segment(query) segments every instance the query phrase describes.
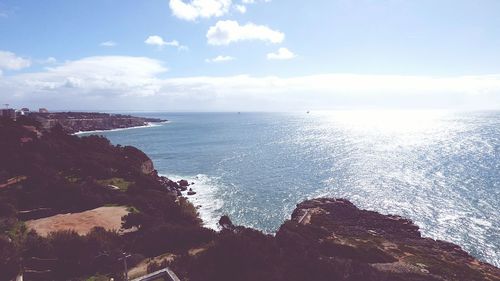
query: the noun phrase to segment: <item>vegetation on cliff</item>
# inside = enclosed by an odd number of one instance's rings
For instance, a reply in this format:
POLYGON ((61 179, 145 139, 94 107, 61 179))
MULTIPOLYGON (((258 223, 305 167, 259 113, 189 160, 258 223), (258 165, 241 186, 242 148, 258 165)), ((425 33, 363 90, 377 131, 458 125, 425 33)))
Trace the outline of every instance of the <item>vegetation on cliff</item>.
POLYGON ((30 275, 34 278, 62 280, 75 280, 98 273, 106 274, 120 280, 123 264, 119 259, 123 252, 131 253, 130 264, 162 252, 178 250, 191 247, 211 239, 213 231, 202 228, 195 208, 183 198, 179 198, 173 182, 158 177, 155 171, 144 168, 151 161, 145 154, 133 147, 112 146, 107 139, 98 136, 80 137, 67 135, 59 125, 48 131, 43 131, 39 124, 30 119, 21 118, 16 121, 0 118, 0 280, 10 280, 24 267, 25 275, 30 275), (54 233, 45 238, 28 230, 22 221, 64 213, 84 211, 106 205, 127 206, 133 210, 123 220, 123 227, 135 230, 122 235, 96 228, 86 236, 80 236, 71 231, 54 233), (116 180, 124 188, 112 189, 108 185, 116 180), (179 237, 185 240, 179 244, 179 237))

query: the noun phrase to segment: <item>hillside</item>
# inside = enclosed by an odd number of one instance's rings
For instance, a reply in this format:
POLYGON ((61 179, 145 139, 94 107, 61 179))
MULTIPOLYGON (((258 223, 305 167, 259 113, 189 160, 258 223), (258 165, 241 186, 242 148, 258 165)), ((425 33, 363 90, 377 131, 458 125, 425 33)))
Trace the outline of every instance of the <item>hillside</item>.
POLYGON ((9 119, 0 119, 0 214, 0 280, 9 280, 19 272, 24 260, 25 280, 85 280, 85 276, 101 273, 120 278, 123 263, 118 260, 124 251, 131 254, 130 262, 131 266, 149 256, 175 249, 183 249, 159 238, 179 235, 187 239, 184 247, 196 246, 202 241, 211 239, 213 231, 202 228, 196 210, 183 198, 177 197, 178 184, 157 176, 151 161, 145 154, 133 147, 112 146, 106 138, 96 136, 80 137, 68 135, 59 125, 49 131, 33 120, 21 118, 16 122, 9 119), (46 237, 39 236, 35 231, 30 231, 23 221, 51 217, 55 215, 87 211, 104 206, 125 206, 130 212, 123 219, 123 228, 131 230, 124 234, 95 227, 87 236, 80 236, 69 228, 65 231, 50 234, 46 237), (110 188, 111 182, 120 185, 118 189, 110 188), (44 266, 39 266, 39 259, 47 261, 44 266))

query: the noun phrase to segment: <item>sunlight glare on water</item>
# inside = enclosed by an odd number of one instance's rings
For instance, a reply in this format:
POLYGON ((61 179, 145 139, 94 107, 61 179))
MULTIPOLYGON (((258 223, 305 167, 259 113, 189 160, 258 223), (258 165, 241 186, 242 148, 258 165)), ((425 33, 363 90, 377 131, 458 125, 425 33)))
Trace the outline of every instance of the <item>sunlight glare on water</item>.
POLYGON ((304 132, 308 134, 317 129, 317 135, 323 135, 322 141, 313 144, 334 155, 340 143, 348 144, 341 151, 350 151, 341 156, 349 161, 332 159, 332 176, 324 181, 325 187, 319 190, 309 197, 334 195, 349 198, 362 207, 388 213, 399 214, 413 219, 421 228, 425 235, 454 242, 459 244, 464 241, 485 247, 485 254, 498 263, 498 246, 492 246, 490 241, 498 241, 499 224, 497 218, 493 217, 498 207, 498 170, 494 171, 494 165, 498 166, 498 140, 485 138, 475 122, 466 122, 451 112, 434 111, 347 111, 345 112, 326 112, 318 113, 322 125, 313 125, 304 132), (484 168, 490 171, 493 180, 481 177, 484 168), (480 199, 474 198, 477 193, 490 193, 487 198, 480 199), (487 163, 494 160, 497 164, 487 163), (344 175, 340 178, 339 171, 344 175))

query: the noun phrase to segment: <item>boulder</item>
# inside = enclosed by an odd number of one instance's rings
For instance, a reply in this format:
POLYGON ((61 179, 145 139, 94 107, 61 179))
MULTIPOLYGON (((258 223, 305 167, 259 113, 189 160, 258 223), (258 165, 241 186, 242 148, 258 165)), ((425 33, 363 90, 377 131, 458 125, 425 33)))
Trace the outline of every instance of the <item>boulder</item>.
POLYGON ((181 187, 185 187, 189 186, 189 182, 186 180, 183 179, 179 181, 178 182, 181 187))

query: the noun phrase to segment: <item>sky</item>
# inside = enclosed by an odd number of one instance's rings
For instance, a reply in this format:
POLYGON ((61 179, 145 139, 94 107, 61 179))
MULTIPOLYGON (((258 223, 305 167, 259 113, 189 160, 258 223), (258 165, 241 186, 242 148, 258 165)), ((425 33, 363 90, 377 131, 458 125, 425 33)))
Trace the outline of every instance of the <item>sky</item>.
POLYGON ((403 109, 439 109, 500 110, 500 0, 320 0, 309 1, 291 0, 71 0, 0 0, 0 104, 8 103, 15 107, 44 107, 55 110, 192 111, 281 111, 390 108, 403 109))

